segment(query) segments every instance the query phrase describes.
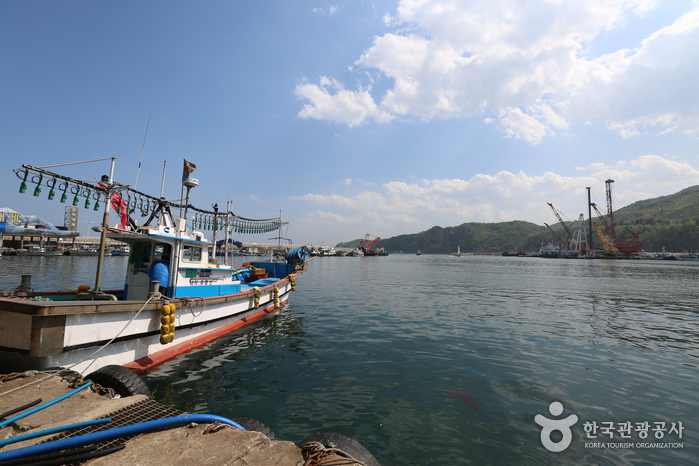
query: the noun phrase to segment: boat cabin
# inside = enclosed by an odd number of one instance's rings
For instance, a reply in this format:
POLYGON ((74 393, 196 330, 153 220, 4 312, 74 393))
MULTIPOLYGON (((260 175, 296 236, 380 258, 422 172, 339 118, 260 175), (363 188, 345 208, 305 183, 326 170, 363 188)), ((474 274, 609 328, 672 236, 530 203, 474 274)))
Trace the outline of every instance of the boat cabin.
POLYGON ((130 246, 130 252, 125 283, 124 300, 147 300, 152 281, 159 281, 161 293, 172 298, 183 297, 203 298, 237 293, 241 291, 241 276, 229 266, 220 264, 213 258, 212 243, 205 240, 203 233, 186 228, 183 218, 173 222, 169 214, 163 211, 158 225, 137 228, 136 232, 110 230, 108 238, 125 242, 130 246))

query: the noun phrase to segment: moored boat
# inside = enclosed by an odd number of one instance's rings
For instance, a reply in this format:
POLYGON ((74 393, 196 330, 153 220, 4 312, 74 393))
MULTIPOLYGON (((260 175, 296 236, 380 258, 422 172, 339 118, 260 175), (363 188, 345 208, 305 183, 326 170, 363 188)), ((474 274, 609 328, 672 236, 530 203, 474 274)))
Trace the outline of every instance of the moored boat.
POLYGON ((255 261, 238 268, 217 261, 214 251, 216 232, 267 233, 281 228, 281 219, 248 220, 229 212, 210 211, 196 208, 189 203, 189 191, 199 183, 190 176, 193 165, 186 161, 183 185, 187 188, 187 196, 183 205, 147 195, 112 181, 114 162, 112 157, 112 172, 98 184, 76 180, 27 165, 14 171, 21 178, 38 175, 96 192, 106 201, 94 289, 86 286, 71 292, 35 291, 24 281, 13 295, 0 298, 0 372, 65 366, 85 375, 107 365, 118 364, 137 371, 144 371, 164 361, 283 308, 296 286, 296 277, 307 268, 308 253, 305 247, 288 251, 283 258, 255 261), (123 290, 103 290, 100 285, 106 238, 126 243, 130 252, 123 290), (129 217, 131 204, 148 207, 150 216, 140 227, 129 217), (120 225, 110 228, 108 220, 109 204, 120 214, 120 225), (213 230, 213 239, 209 241, 197 227, 213 230), (171 212, 177 208, 185 214, 177 218, 171 212), (187 224, 188 213, 193 215, 191 222, 187 224))
POLYGON ((38 245, 32 245, 24 252, 22 252, 22 255, 29 256, 60 256, 64 253, 59 249, 48 248, 38 245))

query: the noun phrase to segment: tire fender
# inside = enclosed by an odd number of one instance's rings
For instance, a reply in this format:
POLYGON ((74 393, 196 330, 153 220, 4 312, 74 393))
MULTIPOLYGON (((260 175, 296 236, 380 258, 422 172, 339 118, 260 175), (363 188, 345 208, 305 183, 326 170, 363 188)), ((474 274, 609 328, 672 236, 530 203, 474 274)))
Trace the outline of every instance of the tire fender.
POLYGON ((363 462, 368 466, 380 466, 380 464, 368 450, 357 441, 351 438, 336 432, 319 432, 310 435, 302 440, 298 445, 301 449, 306 443, 313 442, 318 442, 327 448, 333 448, 341 450, 350 455, 355 459, 363 462))
POLYGON ((261 422, 249 417, 238 417, 231 420, 239 424, 247 430, 250 431, 254 431, 262 433, 267 436, 271 440, 275 440, 275 435, 270 428, 261 422))
POLYGON ((134 372, 124 367, 117 365, 107 365, 93 372, 85 377, 86 380, 90 380, 106 388, 112 388, 120 397, 125 397, 140 394, 152 397, 152 394, 143 380, 134 372))

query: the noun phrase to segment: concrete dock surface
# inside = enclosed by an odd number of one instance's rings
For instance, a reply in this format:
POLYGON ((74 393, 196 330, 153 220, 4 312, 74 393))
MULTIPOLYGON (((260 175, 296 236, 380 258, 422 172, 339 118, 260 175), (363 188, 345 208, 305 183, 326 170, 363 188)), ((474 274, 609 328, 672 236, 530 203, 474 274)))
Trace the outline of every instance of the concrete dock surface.
MULTIPOLYGON (((133 466, 142 465, 178 464, 187 465, 243 465, 296 466, 304 463, 300 448, 291 442, 271 440, 262 433, 225 426, 213 430, 213 424, 197 424, 155 432, 141 434, 126 441, 126 447, 110 455, 90 460, 85 464, 98 465, 128 464, 133 466)), ((171 408, 158 404, 142 394, 113 399, 97 393, 90 387, 79 392, 53 405, 17 420, 0 429, 0 441, 32 432, 108 417, 121 411, 138 411, 139 403, 147 404, 165 412, 171 408)), ((42 404, 71 392, 70 380, 56 376, 47 376, 43 373, 28 372, 21 375, 15 374, 0 376, 0 414, 42 398, 42 404)), ((41 443, 47 440, 56 438, 54 434, 7 445, 0 449, 3 452, 41 443)), ((17 414, 0 419, 3 423, 17 414)), ((109 424, 104 424, 105 428, 111 428, 109 424)))

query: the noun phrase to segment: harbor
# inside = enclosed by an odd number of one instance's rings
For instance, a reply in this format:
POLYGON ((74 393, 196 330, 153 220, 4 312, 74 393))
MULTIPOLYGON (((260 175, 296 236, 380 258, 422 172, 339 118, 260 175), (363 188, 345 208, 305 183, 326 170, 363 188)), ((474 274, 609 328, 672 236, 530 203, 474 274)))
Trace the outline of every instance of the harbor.
MULTIPOLYGON (((570 463, 618 463, 627 458, 651 464, 696 464, 696 453, 690 447, 699 441, 690 421, 699 415, 695 385, 699 341, 691 330, 696 324, 694 283, 699 272, 697 261, 553 260, 492 256, 403 255, 357 259, 329 257, 313 261, 291 302, 284 309, 165 362, 140 375, 157 403, 186 413, 253 418, 268 426, 279 440, 297 443, 314 432, 335 431, 358 441, 383 465, 425 465, 437 459, 456 465, 466 457, 481 464, 560 464, 560 458, 548 454, 539 441, 540 429, 534 420, 555 399, 580 418, 573 428, 573 442, 565 454, 570 463), (588 449, 583 422, 626 422, 666 422, 665 441, 684 443, 684 449, 588 449), (672 423, 684 422, 683 436, 668 433, 672 423), (467 402, 463 392, 469 395, 477 409, 467 402)), ((53 258, 28 257, 23 260, 39 265, 48 273, 34 276, 32 282, 59 285, 68 267, 89 270, 97 257, 61 258, 59 273, 48 272, 58 264, 53 258)), ((127 257, 110 258, 116 270, 105 274, 105 287, 114 288, 121 280, 127 257)), ((17 277, 3 277, 3 288, 17 286, 17 277)), ((642 439, 633 431, 634 445, 642 439)))

